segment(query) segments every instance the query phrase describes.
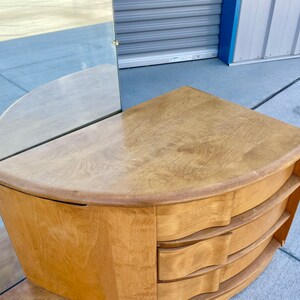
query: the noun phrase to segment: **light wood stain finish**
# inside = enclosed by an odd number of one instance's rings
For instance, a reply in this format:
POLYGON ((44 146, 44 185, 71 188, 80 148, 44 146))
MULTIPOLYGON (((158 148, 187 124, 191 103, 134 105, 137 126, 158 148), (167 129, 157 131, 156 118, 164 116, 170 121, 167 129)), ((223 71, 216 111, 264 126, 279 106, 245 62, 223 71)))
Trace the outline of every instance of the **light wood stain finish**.
POLYGON ((283 213, 286 207, 288 199, 285 199, 282 203, 278 205, 268 212, 257 219, 246 225, 236 229, 232 232, 231 241, 229 248, 229 254, 232 254, 246 247, 250 244, 254 242, 258 239, 273 226, 283 213))
POLYGON ((38 198, 5 188, 0 187, 0 211, 27 278, 36 284, 62 296, 73 299, 154 299, 156 295, 156 236, 155 209, 150 207, 142 208, 104 207, 80 206, 61 203, 38 198))
POLYGON ((228 225, 230 222, 232 211, 234 193, 228 193, 223 195, 182 204, 178 204, 162 206, 157 206, 157 237, 158 241, 166 241, 178 239, 209 227, 228 225))
POLYGON ((198 269, 213 265, 224 264, 227 260, 231 235, 230 233, 204 241, 202 241, 194 245, 173 250, 165 249, 158 249, 158 267, 159 280, 171 280, 186 276, 198 269))
MULTIPOLYGON (((186 277, 193 277, 196 275, 186 276, 200 269, 214 265, 221 265, 227 262, 228 256, 238 252, 254 243, 264 237, 266 233, 271 231, 271 233, 267 236, 271 238, 275 231, 272 229, 276 224, 284 212, 288 199, 285 199, 270 210, 260 217, 245 225, 241 224, 238 228, 224 235, 202 241, 186 247, 163 249, 159 248, 158 252, 159 280, 164 281, 186 277)), ((240 267, 244 265, 240 262, 238 264, 240 267)), ((280 225, 284 225, 282 221, 280 225)))
MULTIPOLYGON (((201 293, 205 293, 203 287, 206 289, 211 289, 206 292, 214 292, 218 291, 222 282, 227 280, 229 275, 229 269, 224 268, 222 269, 217 269, 209 272, 203 275, 197 277, 171 282, 165 283, 158 283, 158 299, 173 299, 184 300, 189 299, 201 293)), ((253 251, 249 254, 239 259, 238 264, 240 268, 245 269, 252 263, 257 259, 267 246, 271 239, 268 239, 253 251)), ((236 276, 236 270, 231 273, 236 276)))
MULTIPOLYGON (((253 261, 247 258, 248 257, 253 258, 259 256, 252 255, 258 250, 256 250, 259 246, 262 250, 261 245, 263 244, 267 245, 266 241, 271 239, 274 235, 274 233, 284 225, 290 217, 290 215, 288 212, 284 212, 277 222, 260 238, 256 241, 247 247, 229 256, 226 263, 214 266, 207 267, 196 271, 192 273, 185 276, 184 278, 191 278, 203 275, 214 270, 222 269, 221 273, 221 277, 220 282, 227 280, 223 278, 228 278, 235 275, 241 271, 249 265, 253 261)), ((160 282, 169 282, 166 280, 160 280, 160 282)))
POLYGON ((217 292, 204 294, 193 297, 191 300, 226 300, 240 292, 240 291, 246 287, 258 277, 267 266, 270 262, 275 252, 280 246, 279 242, 273 239, 265 250, 251 265, 237 275, 221 284, 219 289, 217 292))
POLYGON ((286 238, 299 196, 300 129, 188 87, 184 87, 130 109, 123 113, 1 162, 0 167, 0 211, 27 277, 36 284, 62 296, 73 299, 190 299, 198 294, 197 299, 226 299, 239 291, 256 278, 265 267, 280 244, 286 238))
POLYGON ((36 196, 76 203, 135 206, 171 204, 212 197, 236 190, 265 178, 270 175, 295 163, 300 157, 300 129, 189 87, 184 87, 136 106, 122 113, 24 153, 0 163, 0 183, 4 185, 36 196))
POLYGON ((293 193, 300 185, 300 179, 298 176, 292 175, 282 188, 266 201, 253 209, 242 214, 232 218, 230 224, 226 226, 206 229, 181 239, 170 241, 158 241, 158 247, 163 248, 171 248, 191 245, 191 244, 208 239, 234 231, 239 228, 246 225, 259 218, 260 218, 268 212, 275 207, 279 205, 293 193))
POLYGON ((262 203, 275 193, 286 182, 293 172, 294 165, 291 166, 272 175, 261 181, 259 181, 234 192, 211 198, 194 201, 187 203, 162 206, 157 206, 157 227, 158 241, 166 241, 178 239, 194 233, 203 229, 218 226, 223 226, 230 223, 231 217, 242 213, 262 203))

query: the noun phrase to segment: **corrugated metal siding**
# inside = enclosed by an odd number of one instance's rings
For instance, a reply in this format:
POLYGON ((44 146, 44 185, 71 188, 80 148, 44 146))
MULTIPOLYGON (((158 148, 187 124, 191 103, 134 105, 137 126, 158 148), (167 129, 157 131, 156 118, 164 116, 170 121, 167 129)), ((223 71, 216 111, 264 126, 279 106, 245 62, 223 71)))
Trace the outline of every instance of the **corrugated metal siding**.
POLYGON ((233 62, 237 63, 263 59, 276 59, 295 56, 300 54, 299 30, 300 28, 300 0, 242 0, 238 29, 233 62))
POLYGON ((156 64, 212 57, 216 57, 218 52, 220 15, 222 0, 144 0, 114 0, 116 37, 120 44, 118 48, 119 62, 120 67, 129 67, 156 64))

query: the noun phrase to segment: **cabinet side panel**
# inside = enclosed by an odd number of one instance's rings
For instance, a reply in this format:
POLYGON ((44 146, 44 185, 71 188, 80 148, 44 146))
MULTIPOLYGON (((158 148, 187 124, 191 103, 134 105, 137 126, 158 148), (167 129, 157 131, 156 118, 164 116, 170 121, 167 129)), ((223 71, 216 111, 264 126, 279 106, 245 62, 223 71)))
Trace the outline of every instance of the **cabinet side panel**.
POLYGON ((0 187, 0 211, 17 254, 27 277, 34 283, 53 292, 68 298, 77 299, 156 299, 156 224, 154 207, 139 208, 89 206, 81 206, 56 202, 27 195, 4 187, 0 187))

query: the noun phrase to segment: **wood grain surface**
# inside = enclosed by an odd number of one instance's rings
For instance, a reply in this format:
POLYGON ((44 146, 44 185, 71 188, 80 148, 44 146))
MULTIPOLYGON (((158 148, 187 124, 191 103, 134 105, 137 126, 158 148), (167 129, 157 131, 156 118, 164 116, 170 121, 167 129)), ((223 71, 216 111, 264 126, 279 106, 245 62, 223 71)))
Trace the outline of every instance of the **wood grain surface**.
POLYGON ((172 299, 181 300, 186 300, 198 294, 212 292, 219 290, 219 282, 220 274, 221 270, 220 269, 208 273, 199 277, 195 278, 167 283, 158 283, 158 300, 168 300, 172 299))
MULTIPOLYGON (((167 241, 158 241, 158 247, 164 248, 168 248, 186 246, 208 239, 231 232, 239 228, 248 224, 261 217, 267 213, 275 207, 281 204, 285 199, 289 198, 291 194, 295 192, 300 185, 300 179, 298 176, 292 175, 282 188, 266 201, 253 209, 237 216, 233 217, 229 225, 221 227, 216 227, 202 230, 191 235, 177 240, 167 241)), ((293 212, 289 211, 291 214, 293 212)))
MULTIPOLYGON (((236 276, 229 279, 230 273, 229 269, 224 268, 213 270, 203 275, 197 277, 180 280, 172 282, 168 282, 158 283, 158 299, 166 299, 187 300, 197 295, 211 293, 222 294, 224 291, 224 287, 228 281, 232 282, 231 289, 237 288, 238 283, 243 277, 243 281, 253 277, 249 273, 249 268, 258 261, 263 265, 264 260, 267 260, 268 255, 273 255, 279 244, 276 240, 274 240, 268 239, 247 255, 240 258, 239 261, 236 261, 235 266, 230 266, 234 268, 238 265, 239 267, 231 273, 236 276), (245 269, 241 272, 238 268, 242 268, 245 269), (209 291, 205 292, 205 289, 210 289, 209 291), (248 278, 244 275, 246 272, 248 278)), ((256 271, 262 268, 256 264, 256 271)), ((210 299, 209 297, 202 299, 210 299)))
POLYGON ((233 191, 253 183, 293 164, 300 158, 300 129, 189 87, 184 87, 146 102, 108 119, 6 160, 0 163, 0 184, 37 196, 77 203, 136 206, 172 204, 211 197, 233 191))
POLYGON ((266 249, 263 252, 251 265, 241 272, 232 278, 223 282, 220 286, 219 290, 213 293, 207 293, 193 297, 191 300, 226 300, 238 293, 256 279, 262 272, 267 266, 270 262, 276 250, 280 247, 280 243, 274 239, 273 239, 266 249))
POLYGON ((157 274, 156 259, 156 231, 155 212, 153 207, 139 208, 81 206, 49 201, 1 187, 0 192, 0 212, 27 278, 37 285, 70 299, 152 299, 156 297, 157 274))
POLYGON ((288 198, 281 203, 260 217, 256 219, 248 224, 238 228, 232 231, 231 242, 229 246, 229 254, 232 254, 248 246, 257 240, 267 232, 278 220, 285 210, 287 204, 288 198))
POLYGON ((184 203, 161 206, 157 206, 157 237, 158 241, 172 241, 192 234, 203 229, 212 227, 228 225, 231 221, 231 217, 238 215, 259 205, 266 200, 281 188, 291 175, 293 173, 294 165, 292 165, 287 168, 279 171, 262 180, 240 189, 236 191, 215 197, 184 203))
MULTIPOLYGON (((192 273, 185 276, 184 278, 191 278, 203 275, 212 271, 219 269, 221 269, 220 280, 222 282, 233 276, 241 271, 253 261, 259 254, 255 257, 254 253, 258 253, 256 248, 260 248, 263 252, 263 246, 260 245, 265 244, 263 245, 267 246, 267 239, 269 242, 272 237, 273 239, 274 233, 278 230, 285 224, 290 217, 290 215, 288 212, 284 212, 277 222, 261 237, 256 241, 247 247, 233 254, 229 255, 226 264, 212 266, 200 269, 192 273)), ((168 282, 167 280, 161 281, 162 282, 168 282)))
POLYGON ((12 1, 8 0, 1 0, 0 5, 0 26, 1 30, 0 35, 0 41, 2 41, 51 32, 106 22, 113 20, 112 4, 111 0, 95 0, 91 1, 87 0, 51 0, 51 3, 40 0, 16 0, 12 1))
POLYGON ((204 229, 217 226, 223 226, 229 224, 231 219, 234 193, 228 193, 223 195, 191 202, 185 203, 161 206, 158 206, 156 211, 157 217, 157 241, 166 241, 178 239, 204 229))
POLYGON ((213 265, 219 265, 227 262, 231 233, 217 237, 189 246, 170 250, 166 249, 158 249, 158 274, 159 280, 171 280, 183 277, 201 268, 213 265))

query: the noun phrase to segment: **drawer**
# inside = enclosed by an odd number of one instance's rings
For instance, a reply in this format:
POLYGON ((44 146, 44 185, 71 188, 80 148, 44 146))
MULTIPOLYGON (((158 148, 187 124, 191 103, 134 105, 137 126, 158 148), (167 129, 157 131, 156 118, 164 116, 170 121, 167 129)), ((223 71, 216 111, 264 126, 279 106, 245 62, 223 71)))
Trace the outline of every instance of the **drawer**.
POLYGON ((184 203, 162 206, 157 206, 157 241, 169 241, 179 239, 204 229, 219 226, 225 226, 229 224, 232 217, 247 211, 257 206, 265 201, 280 189, 290 177, 293 171, 294 165, 279 171, 269 176, 262 180, 242 188, 236 191, 209 198, 184 203))
POLYGON ((189 237, 175 241, 163 242, 158 242, 158 272, 160 280, 173 280, 182 278, 198 270, 209 266, 225 264, 229 256, 245 248, 259 240, 265 233, 269 231, 280 218, 284 212, 288 201, 289 195, 299 186, 300 182, 299 178, 293 175, 283 187, 269 199, 255 208, 240 215, 232 218, 232 224, 219 228, 212 228, 201 231, 189 237))
POLYGON ((159 280, 169 280, 181 278, 199 269, 212 265, 222 264, 228 261, 227 260, 228 256, 243 249, 256 241, 264 235, 277 222, 284 211, 287 203, 287 199, 263 215, 249 223, 240 227, 239 227, 225 235, 216 237, 193 244, 189 246, 172 249, 158 249, 158 260, 159 280))
POLYGON ((227 261, 230 245, 231 233, 230 233, 212 238, 208 240, 202 241, 190 246, 184 247, 180 247, 176 249, 158 249, 158 275, 160 280, 169 280, 181 278, 201 268, 214 265, 218 265, 226 263, 227 261))
POLYGON ((160 281, 158 284, 158 300, 171 299, 182 300, 189 299, 197 295, 205 293, 214 292, 218 290, 221 284, 244 270, 256 260, 264 251, 270 243, 272 241, 274 241, 273 234, 289 219, 289 214, 285 212, 273 226, 257 241, 246 248, 234 254, 229 256, 226 264, 204 268, 193 273, 180 280, 172 281, 160 281))

